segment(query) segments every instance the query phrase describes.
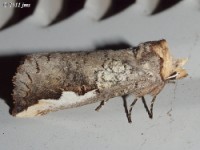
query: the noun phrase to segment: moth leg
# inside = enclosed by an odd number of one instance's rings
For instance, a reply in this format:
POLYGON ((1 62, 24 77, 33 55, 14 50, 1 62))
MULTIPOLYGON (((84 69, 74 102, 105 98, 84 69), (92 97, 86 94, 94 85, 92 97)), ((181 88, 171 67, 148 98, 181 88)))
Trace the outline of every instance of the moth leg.
POLYGON ((127 106, 127 100, 126 102, 127 95, 124 95, 123 97, 122 95, 123 103, 126 115, 127 118, 129 123, 132 123, 131 116, 129 113, 127 106))
POLYGON ((128 112, 131 119, 131 114, 133 106, 134 106, 138 99, 136 97, 133 102, 131 104, 129 110, 129 112, 128 112))
POLYGON ((98 106, 96 107, 95 111, 99 111, 106 103, 109 99, 105 100, 102 100, 98 106))
MULTIPOLYGON (((141 97, 141 98, 145 108, 148 114, 150 119, 152 119, 152 115, 151 112, 150 112, 145 100, 144 96, 141 97)), ((153 108, 153 107, 152 106, 152 108, 153 108)))
POLYGON ((151 120, 153 117, 153 106, 156 99, 156 96, 154 96, 151 102, 150 110, 151 116, 151 120))

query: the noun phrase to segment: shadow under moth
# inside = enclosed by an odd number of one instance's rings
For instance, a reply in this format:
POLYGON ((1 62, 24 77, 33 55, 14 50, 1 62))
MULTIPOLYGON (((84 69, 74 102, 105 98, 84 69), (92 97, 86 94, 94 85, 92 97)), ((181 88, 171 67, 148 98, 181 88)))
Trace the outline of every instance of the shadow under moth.
POLYGON ((107 50, 84 52, 73 52, 51 53, 40 53, 28 55, 26 56, 18 68, 13 80, 14 87, 13 92, 14 107, 12 111, 12 114, 17 117, 30 117, 43 115, 49 112, 61 109, 72 108, 100 101, 99 105, 95 110, 99 110, 110 98, 122 96, 124 103, 126 115, 128 119, 128 122, 131 122, 131 112, 134 105, 138 99, 141 99, 150 118, 153 118, 153 105, 156 97, 167 83, 172 80, 179 79, 187 76, 187 72, 181 67, 186 63, 187 59, 175 59, 170 55, 168 46, 166 40, 162 40, 158 41, 153 41, 142 43, 138 46, 134 48, 123 49, 115 51, 113 50, 107 50), (135 98, 129 108, 127 107, 126 98, 128 94, 133 94, 135 98), (144 96, 149 94, 153 97, 149 108, 146 103, 144 96))

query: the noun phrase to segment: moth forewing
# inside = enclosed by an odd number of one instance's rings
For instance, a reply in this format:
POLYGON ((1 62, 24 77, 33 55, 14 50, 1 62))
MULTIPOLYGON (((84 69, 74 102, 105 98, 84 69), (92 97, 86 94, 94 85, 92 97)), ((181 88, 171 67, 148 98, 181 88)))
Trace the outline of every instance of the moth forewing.
MULTIPOLYGON (((116 51, 112 50, 108 50, 84 52, 49 53, 40 53, 28 55, 23 62, 18 68, 13 80, 14 87, 13 92, 14 107, 12 113, 14 116, 21 117, 31 117, 45 114, 51 111, 56 111, 61 109, 77 107, 88 104, 100 101, 101 103, 97 109, 98 110, 111 98, 131 94, 135 95, 136 98, 142 98, 144 103, 144 96, 150 93, 153 97, 150 110, 146 108, 146 109, 152 119, 153 105, 155 98, 163 88, 167 80, 174 78, 178 79, 186 76, 187 72, 182 67, 185 62, 185 59, 175 59, 170 55, 168 46, 166 40, 161 40, 159 41, 155 41, 143 43, 137 47, 128 49, 123 49, 116 51), (177 74, 171 75, 176 72, 177 74)), ((135 103, 134 101, 127 115, 130 121, 130 114, 135 103)))

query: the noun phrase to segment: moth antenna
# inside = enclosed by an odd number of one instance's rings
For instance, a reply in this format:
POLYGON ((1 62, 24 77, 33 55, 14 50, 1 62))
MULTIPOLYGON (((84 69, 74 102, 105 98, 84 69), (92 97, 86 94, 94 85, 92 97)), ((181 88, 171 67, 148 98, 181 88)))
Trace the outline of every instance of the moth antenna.
POLYGON ((176 78, 179 74, 179 72, 175 72, 171 74, 167 79, 168 80, 175 80, 176 78))

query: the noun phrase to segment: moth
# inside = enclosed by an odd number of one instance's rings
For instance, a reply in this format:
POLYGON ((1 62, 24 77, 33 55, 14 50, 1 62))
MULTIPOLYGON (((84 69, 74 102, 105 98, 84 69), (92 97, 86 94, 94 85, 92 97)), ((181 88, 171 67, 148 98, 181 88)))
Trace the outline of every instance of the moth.
POLYGON ((107 50, 83 52, 42 53, 27 55, 18 68, 13 80, 14 88, 12 93, 13 97, 14 107, 11 114, 17 117, 30 117, 43 115, 49 112, 69 108, 73 108, 100 101, 100 105, 94 110, 98 111, 110 98, 122 96, 128 121, 131 122, 131 116, 132 108, 140 98, 150 118, 153 118, 153 106, 157 96, 168 82, 186 77, 187 73, 183 66, 187 61, 187 59, 175 59, 170 55, 168 45, 166 40, 161 40, 157 41, 151 41, 139 44, 137 47, 133 48, 123 49, 115 51, 113 50, 107 50), (135 98, 129 108, 127 107, 126 98, 128 94, 133 94, 135 98), (152 97, 150 108, 147 106, 144 95, 151 95, 152 97))

